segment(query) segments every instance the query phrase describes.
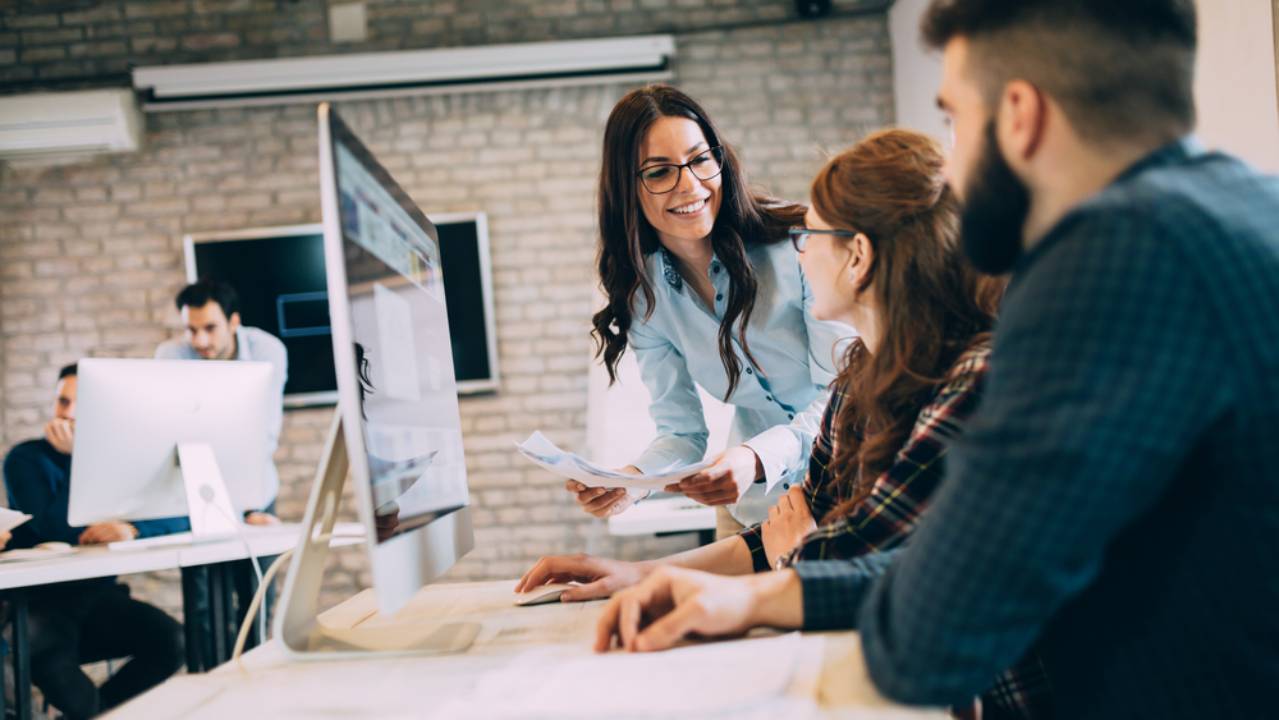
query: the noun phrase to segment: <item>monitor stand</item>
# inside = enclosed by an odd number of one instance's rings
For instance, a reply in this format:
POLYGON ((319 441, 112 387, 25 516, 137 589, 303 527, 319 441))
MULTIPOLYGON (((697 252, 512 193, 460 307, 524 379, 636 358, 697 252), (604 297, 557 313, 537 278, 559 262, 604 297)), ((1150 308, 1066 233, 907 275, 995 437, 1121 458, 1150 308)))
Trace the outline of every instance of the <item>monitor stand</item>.
POLYGON ((420 620, 382 623, 375 627, 335 627, 324 624, 318 610, 318 602, 332 535, 349 466, 346 444, 343 439, 341 412, 336 411, 331 425, 320 465, 314 480, 303 523, 303 534, 291 560, 275 625, 275 633, 290 656, 300 659, 322 659, 374 654, 447 654, 463 652, 471 646, 480 629, 477 623, 422 624, 420 620))
POLYGON ((236 536, 239 531, 240 521, 231 504, 228 492, 211 444, 195 442, 185 442, 177 444, 177 459, 185 486, 192 540, 197 542, 220 540, 236 536))

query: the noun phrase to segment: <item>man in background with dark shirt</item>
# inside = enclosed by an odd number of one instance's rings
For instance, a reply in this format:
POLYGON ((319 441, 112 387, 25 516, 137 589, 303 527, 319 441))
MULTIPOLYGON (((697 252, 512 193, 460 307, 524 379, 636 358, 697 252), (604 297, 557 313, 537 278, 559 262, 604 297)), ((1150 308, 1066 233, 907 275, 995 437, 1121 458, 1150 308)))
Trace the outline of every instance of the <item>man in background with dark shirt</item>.
POLYGON ((613 599, 602 614, 597 647, 604 650, 616 635, 632 650, 663 649, 688 633, 723 634, 758 625, 815 629, 858 628, 869 677, 885 696, 911 704, 964 705, 1029 651, 1044 665, 1050 699, 1034 718, 1252 718, 1273 716, 1279 677, 1279 418, 1279 178, 1263 175, 1233 157, 1203 151, 1192 138, 1196 14, 1193 0, 934 0, 923 22, 925 40, 944 54, 939 104, 952 124, 954 147, 947 175, 965 205, 962 236, 970 259, 985 272, 1013 274, 998 325, 982 404, 949 453, 946 477, 907 548, 849 561, 818 561, 740 581, 666 567, 613 599))
MULTIPOLYGON (((108 577, 33 588, 29 601, 33 681, 50 703, 69 718, 87 718, 116 706, 165 680, 178 669, 183 659, 181 625, 158 608, 130 597, 128 586, 108 577), (80 668, 80 664, 118 658, 131 658, 98 689, 80 668)), ((3 468, 10 508, 30 514, 32 519, 14 529, 9 547, 24 548, 47 542, 91 545, 189 530, 185 517, 128 523, 121 521, 101 522, 82 528, 67 525, 71 455, 73 449, 77 376, 75 364, 60 370, 53 418, 45 425, 45 437, 16 445, 6 457, 3 468)))

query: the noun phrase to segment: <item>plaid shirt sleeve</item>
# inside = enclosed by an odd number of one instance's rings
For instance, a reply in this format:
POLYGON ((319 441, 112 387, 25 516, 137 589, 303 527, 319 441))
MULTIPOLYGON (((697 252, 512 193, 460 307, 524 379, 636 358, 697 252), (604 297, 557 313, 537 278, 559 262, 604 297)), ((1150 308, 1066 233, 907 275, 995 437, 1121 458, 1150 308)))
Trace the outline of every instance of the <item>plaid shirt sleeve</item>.
MULTIPOLYGON (((943 476, 943 461, 951 440, 960 434, 963 421, 971 415, 979 399, 982 381, 988 366, 989 344, 982 344, 964 353, 951 369, 948 380, 921 411, 906 443, 899 451, 892 466, 875 479, 868 497, 847 516, 817 528, 787 557, 787 566, 797 561, 852 558, 893 548, 901 544, 912 532, 943 476)), ((814 517, 822 518, 837 502, 830 472, 823 472, 821 482, 807 486, 814 517)))
MULTIPOLYGON (((844 399, 843 387, 834 382, 831 387, 831 395, 822 419, 819 430, 812 447, 808 469, 803 486, 812 516, 819 519, 826 515, 840 500, 832 491, 833 476, 829 469, 833 451, 833 419, 838 413, 844 399)), ((764 547, 761 530, 762 523, 757 523, 743 530, 738 534, 746 543, 750 551, 755 572, 765 572, 771 570, 764 547)))

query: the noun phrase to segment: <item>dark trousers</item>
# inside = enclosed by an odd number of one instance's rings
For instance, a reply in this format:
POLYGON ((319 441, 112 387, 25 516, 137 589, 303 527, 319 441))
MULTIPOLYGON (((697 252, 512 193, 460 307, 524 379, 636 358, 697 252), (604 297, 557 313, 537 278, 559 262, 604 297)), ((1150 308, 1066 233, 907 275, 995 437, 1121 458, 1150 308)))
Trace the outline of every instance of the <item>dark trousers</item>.
POLYGON ((158 608, 130 597, 128 587, 110 580, 52 586, 31 596, 29 617, 32 680, 50 703, 69 718, 88 718, 112 708, 158 684, 178 670, 183 660, 182 633, 180 624, 158 608), (117 658, 129 658, 99 689, 81 669, 81 664, 117 658))

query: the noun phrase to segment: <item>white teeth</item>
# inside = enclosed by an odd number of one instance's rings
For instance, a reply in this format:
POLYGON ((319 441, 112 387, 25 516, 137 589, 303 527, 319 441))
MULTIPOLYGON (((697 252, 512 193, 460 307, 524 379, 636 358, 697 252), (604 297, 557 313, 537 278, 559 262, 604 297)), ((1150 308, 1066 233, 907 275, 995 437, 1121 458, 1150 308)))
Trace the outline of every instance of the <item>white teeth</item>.
POLYGON ((671 211, 676 214, 693 214, 700 211, 705 205, 705 199, 700 199, 693 202, 676 208, 672 208, 671 211))

